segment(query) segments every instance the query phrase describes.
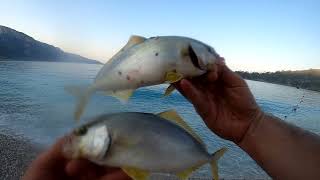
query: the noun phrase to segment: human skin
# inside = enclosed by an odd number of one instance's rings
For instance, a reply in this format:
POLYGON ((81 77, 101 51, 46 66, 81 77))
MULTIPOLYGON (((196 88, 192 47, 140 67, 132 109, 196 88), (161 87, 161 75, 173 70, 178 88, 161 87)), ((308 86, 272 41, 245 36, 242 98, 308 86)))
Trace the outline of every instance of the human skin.
POLYGON ((39 155, 32 163, 27 170, 22 180, 44 180, 42 179, 51 180, 126 180, 130 179, 122 170, 118 168, 104 167, 99 166, 92 163, 87 160, 71 160, 64 157, 62 150, 64 145, 68 138, 66 135, 65 137, 58 139, 56 143, 50 148, 46 151, 39 155))
POLYGON ((232 141, 245 151, 274 179, 320 179, 320 136, 295 126, 262 111, 257 104, 245 81, 238 75, 230 70, 223 62, 217 63, 213 71, 203 76, 192 79, 185 79, 175 85, 178 90, 191 102, 208 127, 216 134, 225 139, 232 141))

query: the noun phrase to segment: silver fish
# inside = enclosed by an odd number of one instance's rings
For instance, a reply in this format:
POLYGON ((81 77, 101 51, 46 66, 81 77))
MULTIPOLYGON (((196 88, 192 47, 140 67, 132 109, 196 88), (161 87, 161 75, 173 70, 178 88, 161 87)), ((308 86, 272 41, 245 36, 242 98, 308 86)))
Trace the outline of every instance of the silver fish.
MULTIPOLYGON (((79 119, 91 95, 97 91, 103 91, 105 94, 114 96, 127 101, 134 91, 136 89, 140 87, 149 86, 165 83, 171 84, 180 80, 183 78, 199 76, 203 74, 209 70, 213 70, 214 63, 221 58, 220 57, 213 48, 199 41, 187 37, 171 36, 167 36, 153 37, 148 39, 140 36, 131 36, 127 44, 104 65, 97 75, 93 84, 85 87, 79 86, 66 86, 66 90, 78 98, 75 113, 75 119, 79 119)), ((164 95, 169 95, 175 88, 170 84, 164 95)))
POLYGON ((182 119, 175 111, 171 110, 159 114, 155 114, 132 112, 109 114, 103 115, 96 118, 90 122, 78 128, 73 132, 69 142, 65 144, 64 149, 65 155, 72 158, 85 158, 100 165, 105 165, 115 167, 120 167, 132 178, 138 180, 142 180, 147 179, 150 173, 165 173, 176 174, 180 179, 185 179, 194 171, 201 166, 207 163, 211 164, 214 179, 218 179, 217 161, 225 152, 226 148, 221 149, 212 154, 209 154, 203 142, 182 119))

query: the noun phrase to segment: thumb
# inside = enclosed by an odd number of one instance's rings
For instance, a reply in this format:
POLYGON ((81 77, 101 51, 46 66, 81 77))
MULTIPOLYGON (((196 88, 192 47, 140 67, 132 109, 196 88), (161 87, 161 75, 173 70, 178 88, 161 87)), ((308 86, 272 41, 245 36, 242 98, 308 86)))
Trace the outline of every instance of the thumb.
POLYGON ((222 81, 226 87, 247 87, 247 85, 245 81, 236 73, 231 70, 225 65, 224 66, 220 66, 221 70, 220 77, 222 81))

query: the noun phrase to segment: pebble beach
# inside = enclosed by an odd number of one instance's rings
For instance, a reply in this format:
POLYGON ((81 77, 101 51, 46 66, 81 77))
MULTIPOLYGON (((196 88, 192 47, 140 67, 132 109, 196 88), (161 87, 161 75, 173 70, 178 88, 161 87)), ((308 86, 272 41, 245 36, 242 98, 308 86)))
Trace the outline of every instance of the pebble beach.
POLYGON ((25 171, 28 166, 36 156, 36 155, 40 153, 41 151, 40 145, 37 145, 26 139, 24 139, 20 137, 18 138, 13 135, 1 134, 0 135, 0 175, 1 179, 6 180, 16 180, 21 178, 25 171))

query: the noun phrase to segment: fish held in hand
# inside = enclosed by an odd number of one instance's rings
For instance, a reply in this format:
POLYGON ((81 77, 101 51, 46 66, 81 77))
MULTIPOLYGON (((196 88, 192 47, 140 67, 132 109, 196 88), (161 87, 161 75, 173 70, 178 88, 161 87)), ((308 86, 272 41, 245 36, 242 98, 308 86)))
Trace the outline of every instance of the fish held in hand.
POLYGON ((67 157, 74 158, 85 158, 97 164, 115 167, 120 167, 131 177, 136 180, 142 180, 147 179, 150 173, 165 173, 176 174, 180 179, 185 179, 195 170, 206 163, 210 163, 214 179, 218 179, 218 172, 217 161, 225 152, 226 148, 221 149, 212 154, 209 154, 204 144, 198 136, 182 119, 176 112, 171 110, 159 114, 155 114, 132 112, 109 114, 100 116, 74 130, 70 137, 70 141, 64 145, 64 153, 67 157))
MULTIPOLYGON (((131 36, 127 44, 106 63, 98 73, 93 84, 89 86, 66 86, 65 89, 72 94, 77 97, 78 101, 76 106, 75 115, 75 119, 79 119, 84 110, 85 106, 88 102, 91 95, 97 91, 102 91, 104 94, 114 96, 126 102, 136 89, 140 87, 156 85, 166 83, 172 84, 184 78, 188 78, 202 75, 208 71, 213 69, 214 63, 221 59, 213 48, 199 41, 187 37, 171 36, 165 36, 153 37, 148 39, 140 36, 131 36)), ((171 84, 163 95, 167 96, 175 89, 171 84)))

